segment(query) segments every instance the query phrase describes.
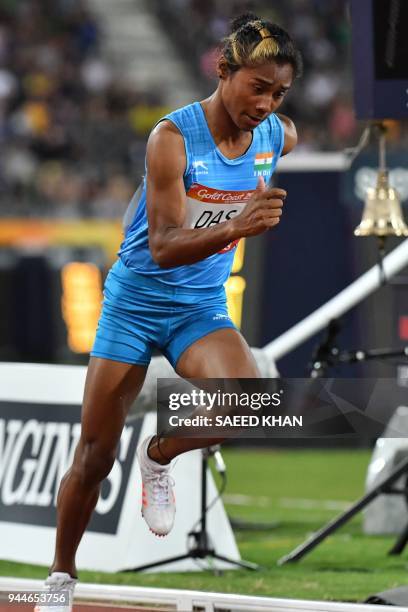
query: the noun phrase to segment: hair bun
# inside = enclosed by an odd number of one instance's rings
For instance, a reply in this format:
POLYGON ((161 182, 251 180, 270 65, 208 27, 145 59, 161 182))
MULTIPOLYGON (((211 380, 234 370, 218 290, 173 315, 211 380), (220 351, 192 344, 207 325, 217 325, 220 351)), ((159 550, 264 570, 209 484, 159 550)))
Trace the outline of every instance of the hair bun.
POLYGON ((232 20, 231 25, 231 34, 234 33, 247 23, 254 21, 258 21, 259 17, 253 13, 249 12, 241 15, 232 20))

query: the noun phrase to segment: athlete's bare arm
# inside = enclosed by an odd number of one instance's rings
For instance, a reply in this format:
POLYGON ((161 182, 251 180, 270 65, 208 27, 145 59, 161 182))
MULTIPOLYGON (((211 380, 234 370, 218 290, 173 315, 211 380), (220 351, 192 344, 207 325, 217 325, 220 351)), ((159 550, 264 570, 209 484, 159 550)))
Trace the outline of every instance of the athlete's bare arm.
POLYGON ((186 229, 182 227, 185 219, 186 209, 186 198, 183 177, 186 165, 186 158, 183 139, 176 127, 170 121, 163 121, 153 130, 147 145, 147 211, 149 227, 149 244, 153 259, 162 268, 192 264, 218 252, 236 239, 259 234, 278 224, 286 194, 284 190, 275 188, 267 189, 263 180, 259 181, 257 189, 243 211, 233 219, 205 229, 186 229))
POLYGON ((284 127, 284 146, 281 155, 285 155, 292 151, 292 149, 296 146, 298 139, 297 135, 297 131, 295 125, 291 119, 285 115, 279 113, 277 114, 279 118, 282 122, 284 127))

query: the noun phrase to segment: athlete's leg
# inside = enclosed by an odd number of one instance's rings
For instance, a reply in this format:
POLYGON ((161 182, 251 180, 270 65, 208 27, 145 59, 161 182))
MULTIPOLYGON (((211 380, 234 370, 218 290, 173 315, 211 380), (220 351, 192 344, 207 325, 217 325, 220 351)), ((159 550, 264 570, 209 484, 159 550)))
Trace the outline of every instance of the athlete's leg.
MULTIPOLYGON (((249 347, 242 335, 234 328, 224 328, 213 332, 199 339, 183 352, 177 363, 176 370, 179 375, 184 378, 257 378, 261 376, 249 347)), ((204 438, 159 438, 155 437, 150 444, 148 454, 153 460, 163 464, 184 452, 198 448, 203 448, 220 443, 224 439, 204 438)))
POLYGON ((96 505, 99 494, 101 481, 109 474, 115 459, 117 447, 129 408, 143 384, 147 367, 91 357, 87 375, 82 413, 82 423, 81 436, 75 454, 73 464, 61 482, 57 504, 57 531, 55 556, 51 571, 67 573, 76 577, 75 554, 92 512, 96 505))

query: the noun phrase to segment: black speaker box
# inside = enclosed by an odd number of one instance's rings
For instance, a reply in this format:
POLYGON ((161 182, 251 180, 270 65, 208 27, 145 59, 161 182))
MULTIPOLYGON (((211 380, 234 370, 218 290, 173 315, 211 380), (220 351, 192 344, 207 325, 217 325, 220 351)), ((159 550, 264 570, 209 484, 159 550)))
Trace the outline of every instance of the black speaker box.
POLYGON ((400 119, 408 117, 408 38, 406 34, 408 24, 408 0, 351 0, 354 95, 356 114, 359 119, 385 119, 389 118, 400 119))
POLYGON ((382 592, 369 597, 364 603, 395 606, 402 607, 408 606, 408 586, 393 589, 382 592))

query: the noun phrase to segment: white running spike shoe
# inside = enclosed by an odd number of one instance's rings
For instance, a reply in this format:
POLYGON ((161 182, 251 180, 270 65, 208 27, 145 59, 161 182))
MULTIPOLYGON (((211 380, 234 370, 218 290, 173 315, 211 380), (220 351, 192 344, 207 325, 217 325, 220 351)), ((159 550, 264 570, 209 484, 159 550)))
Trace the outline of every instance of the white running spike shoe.
POLYGON ((137 451, 137 454, 141 472, 142 480, 142 514, 150 530, 156 535, 162 537, 168 534, 173 527, 176 509, 173 487, 175 483, 169 473, 170 469, 170 464, 166 465, 162 465, 154 461, 148 456, 147 452, 151 439, 155 436, 150 436, 142 442, 137 451))
POLYGON ((72 612, 75 585, 77 584, 77 579, 72 578, 68 573, 60 572, 53 572, 46 580, 44 586, 44 591, 43 591, 47 598, 47 605, 36 605, 33 612, 72 612))

